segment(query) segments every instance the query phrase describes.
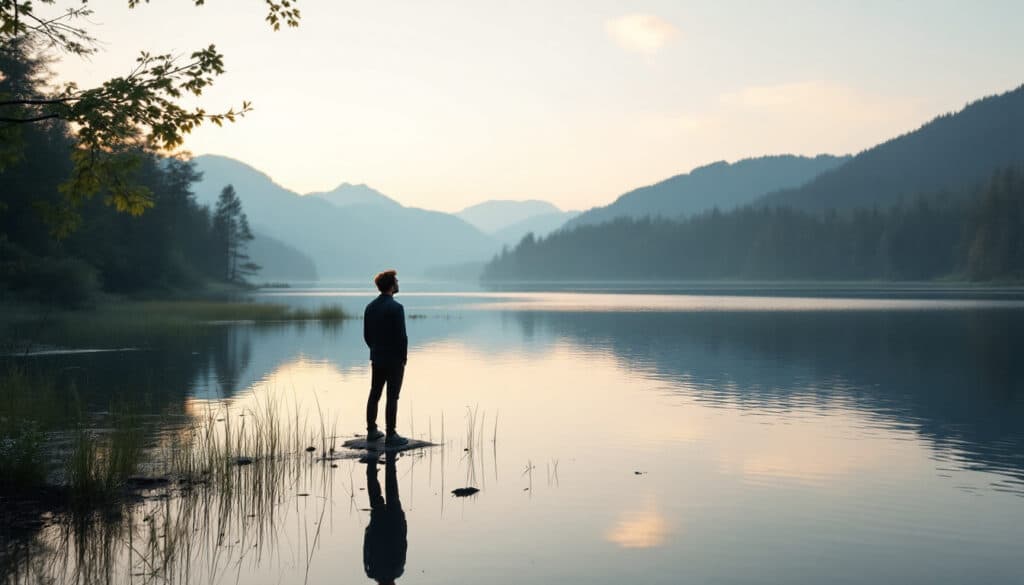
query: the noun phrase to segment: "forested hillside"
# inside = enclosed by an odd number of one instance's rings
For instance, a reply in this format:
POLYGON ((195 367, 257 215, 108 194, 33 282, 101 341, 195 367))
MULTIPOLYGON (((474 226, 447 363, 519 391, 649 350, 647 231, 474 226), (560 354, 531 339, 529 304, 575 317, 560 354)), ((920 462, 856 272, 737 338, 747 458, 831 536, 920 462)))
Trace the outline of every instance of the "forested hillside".
POLYGON ((716 209, 681 219, 627 217, 596 225, 581 225, 541 239, 527 237, 512 250, 503 252, 484 268, 484 280, 667 279, 755 279, 922 280, 956 278, 987 280, 1024 280, 1024 92, 1023 88, 974 102, 958 113, 940 117, 916 131, 885 142, 818 176, 801 188, 775 192, 733 211, 716 209))
POLYGON ((975 280, 1024 279, 1024 170, 1016 168, 998 171, 983 185, 964 196, 935 195, 885 209, 863 209, 847 214, 820 214, 786 208, 748 206, 731 212, 710 211, 682 221, 625 218, 599 225, 558 232, 544 239, 526 238, 512 250, 502 253, 484 268, 483 280, 631 280, 737 279, 918 280, 959 277, 975 280))
POLYGON ((775 192, 765 196, 757 202, 766 206, 787 206, 810 211, 821 211, 827 209, 848 210, 876 206, 884 207, 941 190, 962 190, 985 180, 995 168, 1016 164, 1024 160, 1024 86, 1003 94, 987 97, 970 104, 958 113, 940 116, 917 130, 880 144, 861 153, 842 166, 823 174, 803 187, 775 192))
POLYGON ((813 158, 787 155, 743 159, 732 164, 722 161, 697 168, 688 173, 675 176, 655 184, 630 191, 608 206, 594 208, 583 213, 567 223, 566 227, 601 223, 621 217, 643 218, 648 216, 675 219, 682 215, 691 215, 716 208, 725 211, 750 203, 762 195, 779 189, 799 186, 847 161, 849 157, 822 155, 813 158))

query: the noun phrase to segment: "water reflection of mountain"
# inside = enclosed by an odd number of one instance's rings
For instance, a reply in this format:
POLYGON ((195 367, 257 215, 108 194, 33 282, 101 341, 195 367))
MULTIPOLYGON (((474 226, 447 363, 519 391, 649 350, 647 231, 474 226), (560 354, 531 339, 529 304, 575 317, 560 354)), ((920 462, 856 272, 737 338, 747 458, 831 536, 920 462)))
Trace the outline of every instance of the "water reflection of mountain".
POLYGON ((886 423, 909 427, 932 440, 940 456, 962 459, 966 463, 1024 478, 1024 363, 1017 354, 1024 343, 1024 312, 994 311, 918 311, 694 313, 592 313, 526 312, 514 313, 526 337, 541 331, 570 340, 588 349, 611 352, 630 367, 677 383, 682 382, 700 399, 747 408, 778 409, 839 400, 886 423))

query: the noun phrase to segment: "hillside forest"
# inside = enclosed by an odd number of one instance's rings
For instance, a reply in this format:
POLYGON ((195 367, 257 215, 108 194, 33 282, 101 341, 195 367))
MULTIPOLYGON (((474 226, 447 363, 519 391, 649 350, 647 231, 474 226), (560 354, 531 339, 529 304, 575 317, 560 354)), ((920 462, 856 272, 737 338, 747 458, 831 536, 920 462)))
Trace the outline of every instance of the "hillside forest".
POLYGON ((941 193, 888 207, 818 213, 791 208, 750 205, 727 212, 714 210, 684 219, 620 218, 604 224, 582 226, 538 239, 528 235, 514 249, 504 251, 484 268, 484 280, 611 280, 634 279, 665 280, 710 279, 785 280, 904 280, 967 279, 976 281, 1017 280, 1024 278, 1024 169, 1012 167, 996 171, 988 182, 962 194, 941 193))

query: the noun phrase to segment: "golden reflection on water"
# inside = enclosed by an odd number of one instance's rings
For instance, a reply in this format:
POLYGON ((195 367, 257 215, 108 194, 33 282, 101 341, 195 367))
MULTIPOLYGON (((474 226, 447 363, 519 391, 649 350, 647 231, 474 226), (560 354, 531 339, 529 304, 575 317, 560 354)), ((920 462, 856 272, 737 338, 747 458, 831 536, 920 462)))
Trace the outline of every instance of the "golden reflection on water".
MULTIPOLYGON (((680 380, 674 383, 649 377, 621 359, 560 340, 540 355, 507 350, 497 353, 449 340, 418 348, 411 357, 402 394, 399 427, 416 438, 439 440, 445 424, 448 438, 464 439, 468 411, 475 408, 489 440, 500 435, 503 449, 519 459, 513 465, 593 453, 597 448, 612 449, 607 458, 624 448, 667 453, 666 460, 711 462, 718 472, 752 482, 778 481, 817 486, 835 485, 854 475, 878 472, 900 472, 916 460, 927 460, 927 446, 908 440, 910 432, 886 428, 838 400, 809 404, 791 403, 779 408, 706 400, 701 388, 680 380)), ((344 437, 364 431, 363 410, 369 380, 368 366, 341 370, 331 362, 299 359, 283 364, 228 402, 234 410, 256 409, 271 399, 284 417, 312 430, 321 426, 344 437)), ((185 411, 200 415, 208 412, 204 400, 188 402, 185 411)))
MULTIPOLYGON (((751 406, 701 400, 701 388, 651 379, 610 355, 558 341, 547 353, 526 355, 505 351, 500 356, 458 342, 446 341, 419 348, 411 359, 403 389, 399 425, 414 436, 439 438, 443 416, 449 437, 464 435, 467 409, 475 408, 493 422, 500 412, 500 426, 486 428, 487 436, 502 434, 505 449, 544 460, 595 446, 641 447, 653 449, 682 449, 680 455, 713 461, 720 472, 756 482, 777 480, 821 487, 839 483, 847 476, 868 472, 899 469, 927 455, 927 448, 916 442, 892 441, 906 436, 906 431, 887 429, 840 402, 786 405, 784 409, 759 410, 751 406), (537 429, 546 429, 539 439, 537 429)), ((360 432, 370 373, 366 367, 343 371, 328 362, 299 359, 280 366, 228 402, 232 410, 256 409, 271 399, 284 417, 311 429, 322 424, 344 435, 360 432)), ((200 416, 208 412, 208 402, 195 400, 186 403, 186 412, 200 416)))
POLYGON ((1016 308, 1024 306, 1023 302, 1010 300, 955 300, 933 299, 854 298, 795 296, 694 295, 586 293, 504 293, 482 296, 465 308, 484 310, 598 312, 706 312, 712 311, 735 312, 760 311, 833 311, 953 309, 997 307, 1016 308))
POLYGON ((608 530, 605 536, 608 541, 622 548, 629 549, 654 548, 664 545, 670 532, 669 524, 654 502, 650 501, 642 510, 624 512, 616 524, 608 530))

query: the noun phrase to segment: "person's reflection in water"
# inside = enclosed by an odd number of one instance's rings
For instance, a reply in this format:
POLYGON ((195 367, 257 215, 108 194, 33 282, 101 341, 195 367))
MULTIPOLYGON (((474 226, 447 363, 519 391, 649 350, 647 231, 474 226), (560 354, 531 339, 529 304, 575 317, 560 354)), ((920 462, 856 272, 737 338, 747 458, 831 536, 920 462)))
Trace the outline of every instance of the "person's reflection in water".
POLYGON ((365 531, 363 556, 366 575, 381 584, 391 584, 403 574, 406 560, 407 546, 407 523, 400 501, 396 468, 396 453, 390 452, 386 454, 385 473, 386 501, 377 477, 377 457, 373 456, 367 464, 367 487, 371 508, 370 521, 365 531))

